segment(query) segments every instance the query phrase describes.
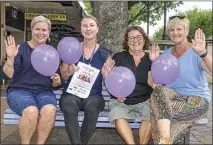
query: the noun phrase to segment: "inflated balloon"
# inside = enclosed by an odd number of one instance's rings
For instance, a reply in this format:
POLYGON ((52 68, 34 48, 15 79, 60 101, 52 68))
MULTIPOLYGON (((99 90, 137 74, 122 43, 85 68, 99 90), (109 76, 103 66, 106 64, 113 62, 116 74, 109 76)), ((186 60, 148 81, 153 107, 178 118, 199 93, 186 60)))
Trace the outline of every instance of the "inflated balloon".
POLYGON ((111 94, 115 97, 119 98, 123 98, 128 96, 132 93, 134 89, 136 84, 136 80, 134 75, 132 71, 129 69, 128 68, 119 66, 112 69, 111 71, 107 76, 105 80, 106 87, 110 94, 111 94))
POLYGON ((69 64, 73 64, 79 61, 80 58, 82 54, 80 42, 75 38, 73 37, 64 37, 59 43, 57 47, 57 50, 61 59, 66 63, 69 64))
POLYGON ((31 62, 35 70, 41 74, 45 76, 50 76, 57 71, 57 70, 59 66, 60 60, 59 55, 56 49, 49 45, 43 44, 41 45, 40 45, 35 49, 33 51, 31 55, 31 62))
POLYGON ((152 64, 151 69, 151 71, 152 77, 155 83, 158 84, 168 84, 176 80, 176 79, 179 75, 180 71, 180 68, 178 60, 176 57, 170 54, 163 54, 159 56, 154 61, 152 64))

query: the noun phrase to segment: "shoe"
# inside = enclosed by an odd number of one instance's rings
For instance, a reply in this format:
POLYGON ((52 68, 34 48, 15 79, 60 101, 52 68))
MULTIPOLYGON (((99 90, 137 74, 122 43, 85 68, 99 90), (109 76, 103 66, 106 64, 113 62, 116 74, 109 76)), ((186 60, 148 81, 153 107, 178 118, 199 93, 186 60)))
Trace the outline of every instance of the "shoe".
POLYGON ((170 142, 170 138, 168 137, 160 137, 159 145, 160 144, 172 144, 170 142))

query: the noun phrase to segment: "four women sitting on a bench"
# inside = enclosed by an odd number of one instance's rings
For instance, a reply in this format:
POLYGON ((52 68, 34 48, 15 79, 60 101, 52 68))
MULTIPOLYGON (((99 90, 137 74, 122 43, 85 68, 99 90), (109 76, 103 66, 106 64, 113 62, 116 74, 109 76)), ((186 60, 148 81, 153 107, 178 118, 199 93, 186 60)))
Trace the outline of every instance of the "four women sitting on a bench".
MULTIPOLYGON (((116 128, 118 132, 127 144, 136 144, 130 127, 128 121, 137 119, 141 120, 141 125, 139 129, 139 144, 147 144, 151 136, 155 144, 170 144, 177 143, 187 131, 192 123, 205 114, 208 109, 211 98, 210 93, 205 75, 206 72, 212 75, 212 58, 208 53, 206 49, 205 36, 201 29, 196 30, 194 40, 189 44, 187 37, 189 33, 189 22, 187 18, 182 16, 173 16, 168 23, 168 34, 170 38, 174 43, 174 47, 165 50, 163 54, 170 54, 178 58, 180 66, 180 73, 177 79, 169 84, 163 85, 155 84, 152 78, 150 71, 152 63, 159 54, 159 46, 153 43, 149 55, 143 51, 149 48, 149 39, 142 28, 138 26, 133 26, 127 29, 124 38, 123 47, 124 51, 111 55, 110 51, 103 46, 97 43, 97 36, 99 29, 99 24, 95 17, 91 16, 87 16, 81 20, 81 32, 84 38, 81 44, 83 54, 78 63, 70 65, 63 62, 60 69, 63 80, 67 80, 63 94, 60 100, 60 109, 64 112, 65 125, 71 144, 87 144, 93 134, 99 114, 104 108, 105 103, 102 94, 102 82, 114 66, 123 66, 128 68, 134 73, 136 80, 136 86, 132 93, 125 99, 112 96, 109 102, 109 112, 108 116, 111 123, 115 124, 116 128), (94 75, 88 75, 90 84, 81 92, 82 90, 73 94, 73 80, 78 77, 74 76, 74 72, 87 74, 92 72, 94 75), (78 111, 84 111, 84 118, 81 129, 78 123, 78 111), (87 69, 79 71, 79 65, 87 69)), ((32 136, 37 127, 38 130, 38 144, 44 144, 50 133, 54 124, 56 112, 56 98, 51 90, 51 86, 56 87, 61 84, 60 76, 56 73, 51 77, 46 77, 36 72, 31 63, 30 58, 32 52, 38 45, 46 43, 51 29, 51 24, 50 20, 43 16, 37 16, 31 21, 32 38, 30 41, 22 43, 16 47, 14 38, 10 36, 7 41, 7 60, 3 68, 5 74, 12 79, 7 91, 7 100, 10 108, 20 116, 19 129, 22 144, 29 144, 32 136)))

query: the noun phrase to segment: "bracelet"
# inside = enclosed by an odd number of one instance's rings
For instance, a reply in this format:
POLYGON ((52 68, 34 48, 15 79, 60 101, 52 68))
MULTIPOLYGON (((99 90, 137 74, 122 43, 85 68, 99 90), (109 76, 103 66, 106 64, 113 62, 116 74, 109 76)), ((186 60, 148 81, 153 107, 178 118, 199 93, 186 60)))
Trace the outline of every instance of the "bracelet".
POLYGON ((206 52, 203 54, 199 56, 202 58, 203 58, 207 56, 208 52, 206 49, 206 52))

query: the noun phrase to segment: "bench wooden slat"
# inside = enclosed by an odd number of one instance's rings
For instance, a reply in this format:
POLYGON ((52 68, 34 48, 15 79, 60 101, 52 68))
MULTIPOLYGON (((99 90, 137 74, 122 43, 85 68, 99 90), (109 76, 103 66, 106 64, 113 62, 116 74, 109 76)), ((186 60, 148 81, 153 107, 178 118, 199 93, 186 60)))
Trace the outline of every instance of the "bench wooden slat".
MULTIPOLYGON (((21 118, 10 109, 6 109, 4 115, 4 120, 20 119, 18 118, 21 118)), ((104 122, 109 121, 107 116, 108 112, 106 110, 102 112, 100 112, 98 120, 98 122, 104 122)), ((208 119, 206 118, 201 118, 201 119, 197 121, 193 124, 193 128, 195 126, 204 126, 208 124, 208 119)), ((56 116, 56 121, 64 121, 64 117, 62 112, 59 110, 58 109, 56 116)), ((80 111, 78 115, 78 119, 79 121, 83 121, 84 116, 84 112, 82 111, 80 111)), ((136 121, 134 121, 140 123, 140 120, 136 119, 136 121)), ((6 122, 5 123, 6 125, 6 122)))
MULTIPOLYGON (((107 100, 103 100, 105 101, 105 105, 109 105, 108 104, 110 98, 107 100)), ((59 105, 59 100, 57 100, 57 105, 59 105)))
MULTIPOLYGON (((109 123, 110 122, 97 122, 96 127, 107 128, 115 128, 115 127, 114 125, 109 123)), ((4 123, 7 124, 18 124, 19 122, 19 120, 17 119, 9 120, 11 119, 4 119, 4 123)), ((59 127, 63 127, 65 126, 64 121, 55 121, 55 126, 59 127)), ((139 128, 140 124, 136 123, 129 123, 130 127, 133 128, 139 128)), ((79 122, 80 127, 82 124, 82 122, 79 122)))
MULTIPOLYGON (((104 86, 102 86, 102 95, 105 96, 110 96, 110 94, 108 92, 106 87, 104 86)), ((57 89, 59 90, 53 90, 54 94, 57 95, 62 95, 63 91, 62 89, 57 89)))
MULTIPOLYGON (((105 101, 111 100, 109 99, 112 98, 108 95, 104 95, 102 94, 105 101)), ((61 97, 62 96, 58 94, 57 96, 56 94, 56 98, 58 101, 61 97)))
MULTIPOLYGON (((110 109, 108 108, 108 105, 105 105, 104 108, 106 110, 110 109)), ((57 107, 57 110, 60 110, 60 108, 59 105, 57 104, 56 108, 57 107)), ((106 104, 106 103, 105 103, 106 104)))
MULTIPOLYGON (((109 122, 107 115, 108 113, 108 103, 110 99, 110 96, 108 92, 107 91, 105 86, 102 86, 103 88, 102 94, 104 98, 105 102, 105 107, 104 111, 100 112, 96 126, 97 127, 114 128, 115 126, 110 123, 109 122)), ((65 126, 64 123, 64 117, 62 112, 59 107, 59 100, 61 97, 63 91, 61 90, 54 90, 54 94, 56 95, 57 101, 57 110, 56 117, 55 126, 65 126)), ((20 117, 16 114, 10 109, 6 109, 4 113, 4 124, 18 124, 19 120, 20 117)), ((205 117, 195 122, 192 127, 204 127, 208 124, 208 120, 207 117, 205 117)), ((136 119, 135 122, 129 122, 129 124, 131 127, 132 128, 139 128, 140 124, 140 120, 136 119)), ((84 112, 82 111, 80 111, 78 115, 79 124, 81 125, 84 118, 84 112)))

